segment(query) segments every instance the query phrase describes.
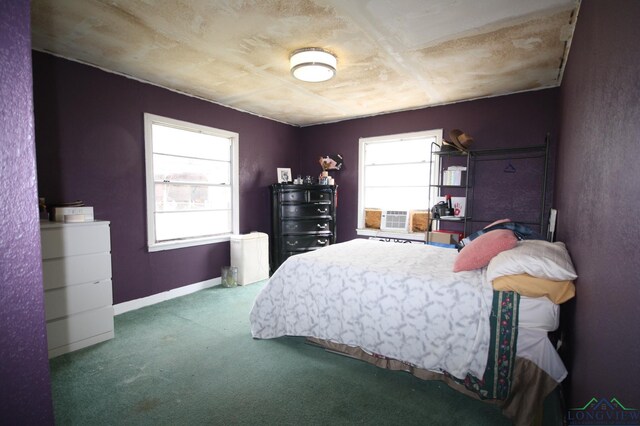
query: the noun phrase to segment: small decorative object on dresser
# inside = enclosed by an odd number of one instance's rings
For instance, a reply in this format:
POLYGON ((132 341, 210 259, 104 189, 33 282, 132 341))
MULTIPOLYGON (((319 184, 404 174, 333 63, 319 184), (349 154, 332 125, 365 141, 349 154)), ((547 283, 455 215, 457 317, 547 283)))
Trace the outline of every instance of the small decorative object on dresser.
POLYGON ((308 184, 301 185, 285 184, 275 184, 270 187, 272 202, 272 219, 273 241, 271 245, 271 271, 274 272, 289 256, 318 249, 336 242, 336 208, 337 186, 308 184))
POLYGON ((323 171, 334 170, 341 170, 343 163, 343 158, 341 154, 328 154, 330 155, 320 156, 319 161, 323 171))

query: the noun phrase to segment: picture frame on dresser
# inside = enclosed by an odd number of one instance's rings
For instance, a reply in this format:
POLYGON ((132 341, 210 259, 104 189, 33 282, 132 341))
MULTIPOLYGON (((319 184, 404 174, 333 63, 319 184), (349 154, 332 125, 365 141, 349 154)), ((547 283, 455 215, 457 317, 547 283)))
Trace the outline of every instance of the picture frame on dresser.
POLYGON ((289 168, 277 168, 277 182, 280 183, 288 183, 292 181, 291 176, 291 169, 289 168))

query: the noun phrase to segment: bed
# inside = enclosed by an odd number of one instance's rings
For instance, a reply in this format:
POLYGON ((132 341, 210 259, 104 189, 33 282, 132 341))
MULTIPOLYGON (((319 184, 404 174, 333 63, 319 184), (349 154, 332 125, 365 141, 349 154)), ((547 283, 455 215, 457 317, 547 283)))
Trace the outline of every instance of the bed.
MULTIPOLYGON (((537 271, 514 269, 509 263, 506 274, 488 266, 453 272, 460 257, 456 250, 421 244, 397 244, 371 240, 356 239, 288 258, 275 273, 256 299, 250 314, 251 331, 254 338, 267 339, 283 336, 305 336, 312 342, 334 351, 358 358, 384 368, 406 371, 422 379, 437 379, 468 395, 500 406, 504 414, 518 424, 529 424, 545 398, 568 373, 546 333, 558 327, 559 315, 558 302, 548 295, 530 294, 509 282, 500 292, 494 289, 493 282, 503 276, 514 277, 519 275, 536 278, 537 271)), ((491 263, 503 253, 491 253, 491 263)), ((528 247, 529 251, 538 252, 538 247, 528 247)), ((517 251, 515 246, 504 253, 517 251)))

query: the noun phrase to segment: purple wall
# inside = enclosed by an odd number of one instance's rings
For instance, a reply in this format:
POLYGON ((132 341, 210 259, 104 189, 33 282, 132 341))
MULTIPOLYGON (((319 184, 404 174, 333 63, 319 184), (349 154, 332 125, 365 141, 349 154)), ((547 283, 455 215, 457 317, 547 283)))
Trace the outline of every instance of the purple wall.
POLYGON ((616 397, 628 407, 640 408, 640 391, 637 383, 640 376, 640 333, 638 326, 640 315, 640 256, 637 249, 640 231, 636 214, 640 209, 640 164, 637 157, 640 144, 640 57, 637 46, 640 39, 640 3, 636 0, 595 1, 583 0, 561 90, 561 124, 555 199, 559 212, 558 238, 567 243, 579 276, 576 282, 577 296, 572 307, 569 341, 572 352, 570 398, 569 407, 583 406, 591 397, 616 397))
MULTIPOLYGON (((343 155, 345 164, 341 170, 331 172, 339 186, 339 207, 337 212, 338 240, 343 241, 355 238, 357 224, 358 154, 359 138, 443 128, 446 139, 451 129, 460 128, 475 138, 471 149, 486 149, 531 146, 544 144, 547 132, 551 133, 552 153, 557 132, 557 114, 558 88, 538 91, 391 114, 302 128, 302 145, 300 151, 301 169, 298 173, 316 176, 321 172, 317 159, 320 155, 337 152, 343 155)), ((512 199, 516 193, 503 190, 501 184, 490 176, 496 171, 486 170, 488 175, 477 177, 482 179, 484 187, 490 187, 506 200, 512 199)), ((548 181, 549 201, 552 196, 553 178, 552 172, 548 181)), ((493 213, 493 217, 502 219, 503 209, 497 208, 493 213)), ((484 212, 484 216, 491 216, 492 212, 484 212)), ((536 164, 537 168, 545 162, 541 161, 536 164)), ((535 202, 531 208, 540 208, 535 202)), ((553 171, 553 159, 550 166, 553 171)))
POLYGON ((300 129, 244 113, 46 54, 33 52, 35 115, 39 194, 51 203, 81 199, 93 207, 96 218, 111 221, 112 257, 114 303, 132 300, 220 276, 220 268, 230 263, 229 242, 150 253, 146 250, 145 175, 143 116, 145 112, 237 132, 240 136, 240 233, 253 231, 270 232, 270 213, 268 185, 276 182, 276 167, 294 167, 297 163, 297 142, 300 129))
POLYGON ((53 419, 45 326, 40 251, 39 218, 37 204, 36 175, 32 107, 31 40, 30 32, 30 1, 4 1, 0 13, 0 166, 3 182, 0 197, 0 424, 53 424, 53 419))

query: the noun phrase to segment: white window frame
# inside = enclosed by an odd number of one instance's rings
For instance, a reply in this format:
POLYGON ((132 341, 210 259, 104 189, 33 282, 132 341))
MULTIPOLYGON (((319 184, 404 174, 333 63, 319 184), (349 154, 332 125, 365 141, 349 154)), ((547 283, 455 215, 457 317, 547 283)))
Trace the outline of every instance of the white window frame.
MULTIPOLYGON (((376 229, 374 230, 365 228, 364 206, 365 174, 365 152, 366 145, 372 143, 400 141, 414 139, 435 138, 435 143, 441 145, 442 141, 443 129, 434 129, 430 130, 398 134, 363 138, 359 138, 358 177, 358 219, 356 233, 361 236, 397 238, 424 240, 424 233, 420 233, 414 238, 409 234, 394 232, 383 231, 376 229)), ((437 182, 438 172, 437 167, 438 161, 431 158, 430 161, 436 161, 435 166, 431 166, 431 175, 429 182, 437 182)), ((430 188, 430 191, 437 191, 437 188, 430 188)))
POLYGON ((165 117, 144 112, 145 146, 146 189, 147 231, 147 244, 149 252, 189 247, 229 241, 231 234, 239 234, 239 134, 234 132, 224 130, 165 117), (199 132, 217 137, 228 138, 231 142, 231 176, 232 198, 232 231, 228 233, 204 237, 195 237, 163 242, 156 242, 155 207, 155 184, 154 180, 152 128, 153 124, 158 124, 185 130, 199 132))

